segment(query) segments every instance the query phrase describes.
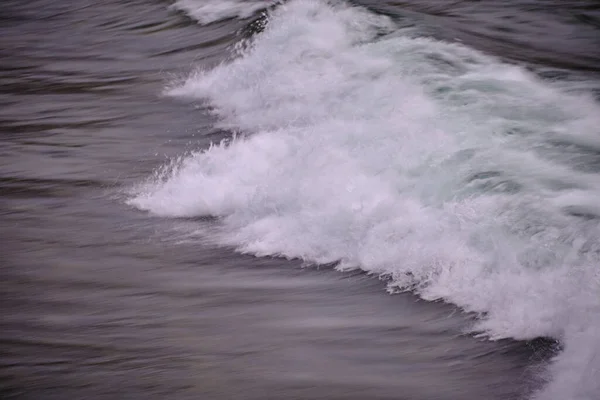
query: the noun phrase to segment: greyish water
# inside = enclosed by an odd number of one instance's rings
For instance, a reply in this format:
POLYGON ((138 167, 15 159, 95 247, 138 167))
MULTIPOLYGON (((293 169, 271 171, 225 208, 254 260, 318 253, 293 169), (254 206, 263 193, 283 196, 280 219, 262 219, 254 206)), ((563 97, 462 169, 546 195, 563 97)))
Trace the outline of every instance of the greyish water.
POLYGON ((113 0, 97 1, 0 1, 0 242, 1 250, 0 393, 6 399, 343 399, 454 400, 475 399, 598 400, 600 394, 600 8, 595 0, 427 1, 369 1, 113 0))

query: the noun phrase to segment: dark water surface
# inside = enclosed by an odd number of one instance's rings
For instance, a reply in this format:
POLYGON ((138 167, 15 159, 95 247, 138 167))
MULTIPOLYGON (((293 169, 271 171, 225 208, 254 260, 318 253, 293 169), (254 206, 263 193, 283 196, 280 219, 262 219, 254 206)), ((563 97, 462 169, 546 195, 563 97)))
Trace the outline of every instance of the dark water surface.
MULTIPOLYGON (((160 0, 47 1, 4 1, 0 3, 0 302, 3 310, 0 325, 0 389, 2 398, 42 399, 522 399, 541 384, 539 373, 553 355, 554 341, 487 341, 465 333, 474 320, 449 304, 422 301, 411 294, 387 295, 384 282, 365 274, 334 272, 331 267, 303 268, 300 262, 246 255, 200 240, 189 240, 185 233, 197 225, 210 228, 219 222, 209 219, 166 219, 146 214, 125 204, 125 193, 170 159, 232 135, 217 126, 203 105, 163 96, 164 86, 198 66, 209 68, 230 57, 232 44, 250 35, 249 20, 228 18, 204 26, 160 0)), ((449 2, 416 1, 357 2, 405 23, 421 25, 435 37, 463 43, 512 62, 525 62, 529 68, 575 81, 596 82, 600 64, 600 11, 596 1, 571 1, 449 2)))

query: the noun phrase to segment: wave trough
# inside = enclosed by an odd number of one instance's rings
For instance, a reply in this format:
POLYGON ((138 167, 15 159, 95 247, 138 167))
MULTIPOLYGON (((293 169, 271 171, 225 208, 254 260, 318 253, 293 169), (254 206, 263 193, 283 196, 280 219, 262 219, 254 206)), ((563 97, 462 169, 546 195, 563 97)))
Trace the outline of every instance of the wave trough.
MULTIPOLYGON (((292 0, 271 11, 266 29, 255 37, 239 57, 212 70, 193 73, 185 83, 169 90, 169 94, 209 101, 222 127, 245 135, 178 160, 137 189, 129 204, 165 217, 217 216, 221 218, 220 242, 253 254, 300 258, 311 263, 338 263, 338 269, 358 269, 389 278, 390 291, 413 291, 425 299, 449 301, 480 317, 473 331, 494 339, 552 337, 562 341, 564 348, 548 371, 552 374, 546 386, 534 398, 594 400, 600 391, 600 184, 600 106, 590 97, 560 89, 518 66, 510 65, 467 47, 422 37, 414 30, 397 28, 389 18, 340 2, 292 0)), ((243 15, 232 5, 226 14, 198 17, 203 24, 228 15, 243 15)))

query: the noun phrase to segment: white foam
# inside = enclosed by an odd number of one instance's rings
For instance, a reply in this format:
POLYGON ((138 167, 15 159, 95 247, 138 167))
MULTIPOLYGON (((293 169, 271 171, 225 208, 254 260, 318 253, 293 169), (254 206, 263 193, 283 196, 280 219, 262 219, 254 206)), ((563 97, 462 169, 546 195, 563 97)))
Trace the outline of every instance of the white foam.
POLYGON ((482 316, 475 329, 492 338, 529 339, 548 335, 565 341, 565 350, 553 365, 554 379, 539 398, 586 399, 598 388, 593 378, 585 375, 598 370, 600 347, 597 321, 600 317, 600 218, 594 218, 600 199, 598 172, 584 172, 577 152, 568 154, 551 141, 558 137, 566 144, 597 143, 600 109, 591 99, 557 90, 519 67, 511 66, 463 46, 436 41, 395 30, 389 20, 359 8, 313 0, 295 0, 275 9, 265 30, 239 59, 208 72, 197 72, 183 85, 170 91, 172 95, 209 99, 224 126, 250 135, 197 153, 175 164, 168 173, 141 187, 130 204, 163 216, 221 216, 224 230, 219 240, 251 254, 295 257, 319 264, 340 261, 339 269, 357 268, 390 277, 390 290, 413 290, 427 300, 443 299, 482 316), (589 356, 578 358, 584 342, 589 356))
MULTIPOLYGON (((578 324, 569 327, 567 335, 564 340, 566 346, 563 352, 556 356, 548 374, 548 384, 534 396, 534 400, 558 400, 562 399, 575 400, 596 400, 600 391, 600 354, 598 350, 600 333, 600 324, 598 320, 591 320, 583 327, 578 324)), ((596 313, 600 310, 596 309, 596 313)))
POLYGON ((265 9, 270 6, 274 5, 277 1, 261 0, 177 0, 173 5, 174 8, 184 12, 202 24, 207 24, 230 18, 238 18, 242 19, 250 17, 260 10, 265 9))

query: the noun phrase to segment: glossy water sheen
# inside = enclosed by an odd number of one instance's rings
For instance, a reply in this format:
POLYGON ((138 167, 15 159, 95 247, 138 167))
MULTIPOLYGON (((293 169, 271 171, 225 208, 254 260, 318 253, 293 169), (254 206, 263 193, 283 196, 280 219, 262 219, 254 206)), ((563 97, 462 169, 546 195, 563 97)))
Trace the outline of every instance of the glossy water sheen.
MULTIPOLYGON (((184 78, 198 66, 208 70, 231 57, 233 45, 257 30, 242 7, 202 25, 184 9, 160 0, 54 2, 48 0, 16 1, 0 1, 0 302, 4 311, 0 324, 0 397, 20 399, 141 399, 525 399, 549 380, 548 364, 560 345, 552 339, 490 341, 467 333, 476 319, 452 305, 422 300, 411 294, 387 295, 384 282, 363 273, 340 273, 327 266, 303 268, 300 262, 238 254, 231 248, 216 245, 209 232, 220 230, 220 222, 205 214, 188 218, 161 218, 127 205, 131 191, 168 161, 232 136, 203 102, 165 96, 165 87, 184 78)), ((518 63, 573 93, 595 96, 598 87, 600 19, 596 1, 495 1, 356 1, 371 11, 388 15, 398 24, 442 40, 458 42, 511 63, 518 63)), ((598 156, 589 146, 577 156, 583 169, 597 172, 598 156)))

